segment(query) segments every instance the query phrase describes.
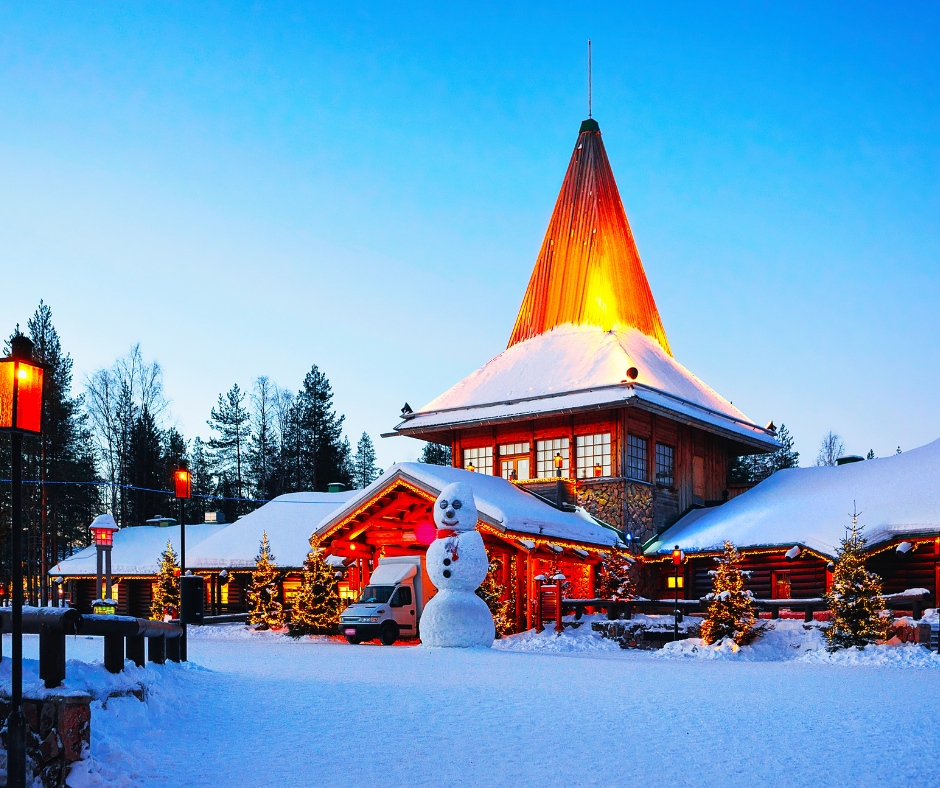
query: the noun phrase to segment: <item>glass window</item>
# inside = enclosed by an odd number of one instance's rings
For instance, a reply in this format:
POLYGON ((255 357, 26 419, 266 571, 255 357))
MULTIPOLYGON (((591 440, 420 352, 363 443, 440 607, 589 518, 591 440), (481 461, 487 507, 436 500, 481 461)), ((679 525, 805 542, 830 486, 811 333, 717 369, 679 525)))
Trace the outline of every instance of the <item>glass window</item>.
POLYGON ((529 466, 530 462, 529 458, 530 446, 529 441, 510 444, 500 444, 499 449, 501 477, 513 481, 524 481, 530 478, 529 466))
MULTIPOLYGON (((677 578, 673 575, 669 575, 667 578, 667 589, 676 589, 676 582, 677 578)), ((680 589, 684 588, 684 578, 681 574, 678 578, 678 586, 680 589)))
POLYGON ((656 443, 656 483, 662 485, 670 487, 674 487, 674 447, 667 445, 656 443))
POLYGON ((363 591, 358 601, 361 603, 376 603, 383 604, 388 602, 394 590, 394 586, 376 586, 368 585, 363 591))
POLYGON ((396 595, 396 602, 397 606, 406 606, 412 603, 411 589, 405 585, 398 588, 396 595))
POLYGON ((609 432, 600 434, 581 436, 576 437, 576 452, 577 478, 611 477, 611 437, 609 432))
POLYGON ((647 440, 632 435, 628 435, 628 451, 627 474, 628 478, 644 482, 648 481, 647 466, 647 440))
POLYGON ((493 475, 493 446, 488 446, 479 448, 465 449, 463 453, 464 469, 469 470, 472 463, 474 472, 482 473, 489 475, 493 475))
POLYGON ((562 477, 568 476, 569 439, 565 437, 548 440, 536 440, 537 458, 537 478, 554 478, 556 474, 554 463, 555 454, 562 454, 562 477))

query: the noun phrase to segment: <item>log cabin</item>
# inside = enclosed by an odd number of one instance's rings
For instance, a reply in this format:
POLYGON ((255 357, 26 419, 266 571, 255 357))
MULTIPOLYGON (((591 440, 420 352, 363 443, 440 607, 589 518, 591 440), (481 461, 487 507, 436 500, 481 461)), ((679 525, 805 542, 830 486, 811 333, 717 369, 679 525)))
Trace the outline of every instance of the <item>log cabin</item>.
POLYGON ((709 572, 725 540, 732 542, 742 555, 742 568, 752 571, 746 585, 758 598, 789 599, 821 597, 831 585, 831 567, 857 506, 858 522, 866 539, 867 568, 881 578, 884 592, 892 594, 919 587, 930 591, 933 606, 940 607, 940 440, 902 454, 826 467, 783 469, 721 507, 691 511, 645 546, 643 562, 655 568, 659 592, 672 596, 676 582, 670 554, 678 546, 687 557, 679 572, 679 597, 698 598, 712 589, 709 572))
POLYGON ((451 447, 454 467, 501 478, 559 504, 577 504, 622 532, 633 545, 645 543, 693 508, 723 503, 740 491, 728 482, 729 468, 736 456, 773 451, 779 447, 772 424, 762 428, 676 361, 673 357, 610 167, 597 122, 590 118, 582 124, 556 204, 506 350, 416 412, 406 406, 394 433, 451 447))

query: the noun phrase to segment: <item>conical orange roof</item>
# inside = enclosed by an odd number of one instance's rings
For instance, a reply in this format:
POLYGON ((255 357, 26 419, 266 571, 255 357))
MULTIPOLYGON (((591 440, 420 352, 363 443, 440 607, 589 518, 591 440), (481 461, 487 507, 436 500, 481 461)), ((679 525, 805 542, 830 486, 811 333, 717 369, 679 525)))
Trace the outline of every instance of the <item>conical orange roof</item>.
POLYGON ((590 118, 584 121, 509 343, 509 347, 564 324, 593 325, 607 330, 634 328, 653 339, 671 356, 669 344, 641 262, 608 160, 597 122, 590 118))

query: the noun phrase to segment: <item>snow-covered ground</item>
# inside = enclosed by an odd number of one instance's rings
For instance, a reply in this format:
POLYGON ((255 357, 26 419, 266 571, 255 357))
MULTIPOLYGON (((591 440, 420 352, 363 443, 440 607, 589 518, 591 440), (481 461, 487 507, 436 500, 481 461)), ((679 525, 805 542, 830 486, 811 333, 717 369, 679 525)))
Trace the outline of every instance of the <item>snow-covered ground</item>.
MULTIPOLYGON (((940 658, 919 646, 885 646, 829 656, 817 633, 791 621, 778 623, 757 645, 734 651, 689 641, 655 652, 623 651, 585 627, 561 635, 525 633, 497 643, 494 649, 436 650, 404 646, 351 645, 331 638, 295 639, 233 625, 194 630, 189 644, 190 664, 130 670, 115 681, 99 666, 69 662, 67 685, 122 689, 141 681, 148 690, 147 702, 124 696, 93 704, 92 758, 73 771, 72 786, 413 786, 590 786, 631 785, 813 786, 940 785, 940 729, 936 724, 940 658)), ((101 639, 77 637, 68 641, 69 659, 101 663, 101 639)), ((35 679, 38 638, 25 637, 27 684, 35 679)), ((9 683, 9 660, 3 660, 0 678, 9 683)))

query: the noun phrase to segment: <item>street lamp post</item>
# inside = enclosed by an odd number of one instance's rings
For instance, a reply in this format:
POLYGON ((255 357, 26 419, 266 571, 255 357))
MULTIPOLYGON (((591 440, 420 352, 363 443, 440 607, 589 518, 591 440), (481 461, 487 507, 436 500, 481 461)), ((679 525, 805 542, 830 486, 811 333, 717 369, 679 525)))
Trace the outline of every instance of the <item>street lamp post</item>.
POLYGON ((0 360, 0 431, 11 434, 11 571, 12 593, 12 654, 10 714, 8 719, 7 764, 7 785, 11 788, 24 788, 26 771, 25 734, 25 721, 22 711, 22 616, 23 594, 22 557, 22 436, 41 434, 43 367, 32 361, 33 344, 26 336, 18 335, 11 339, 11 356, 0 360))
POLYGON ((113 614, 117 605, 112 600, 111 557, 114 531, 119 530, 111 514, 103 514, 95 518, 90 527, 96 550, 97 563, 95 613, 113 614))
POLYGON ((675 545, 672 555, 675 573, 674 578, 675 598, 674 621, 674 641, 678 640, 679 607, 678 603, 679 597, 679 570, 684 557, 679 545, 675 545))
POLYGON ((187 661, 187 635, 186 624, 184 619, 182 599, 184 580, 186 573, 185 544, 185 501, 191 498, 191 474, 185 464, 181 464, 175 473, 175 496, 179 503, 180 541, 180 597, 179 618, 182 631, 180 643, 180 661, 187 661))

